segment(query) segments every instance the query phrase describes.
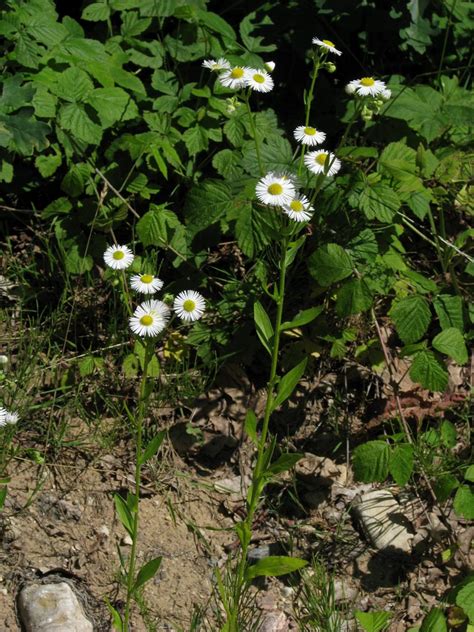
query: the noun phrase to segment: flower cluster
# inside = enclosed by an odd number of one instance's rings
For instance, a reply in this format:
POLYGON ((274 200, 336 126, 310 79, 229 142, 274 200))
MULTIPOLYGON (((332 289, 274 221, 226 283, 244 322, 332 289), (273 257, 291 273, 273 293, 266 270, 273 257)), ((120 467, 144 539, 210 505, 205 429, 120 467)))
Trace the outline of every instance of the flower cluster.
POLYGON ((385 102, 391 98, 391 91, 382 80, 375 79, 372 77, 362 77, 364 78, 353 80, 346 85, 345 90, 348 95, 353 95, 361 101, 362 105, 360 112, 362 119, 366 121, 370 121, 374 114, 378 114, 385 102))
POLYGON ((0 407, 0 427, 4 427, 8 425, 14 425, 18 422, 19 418, 18 413, 13 411, 9 411, 2 407, 0 407))
POLYGON ((251 68, 243 66, 236 66, 232 67, 230 63, 223 58, 216 60, 210 59, 203 62, 204 67, 213 71, 219 72, 219 82, 225 87, 236 90, 245 88, 249 88, 255 91, 264 93, 269 92, 273 89, 274 83, 270 73, 275 69, 275 63, 271 61, 265 63, 265 70, 251 68))
MULTIPOLYGON (((129 319, 129 324, 133 333, 143 337, 147 336, 154 337, 160 334, 167 326, 173 311, 181 320, 188 322, 200 319, 205 312, 205 300, 199 293, 193 290, 188 290, 178 294, 174 300, 172 309, 163 301, 155 299, 145 301, 139 305, 129 319)), ((104 260, 107 266, 116 270, 123 270, 129 267, 135 258, 132 252, 127 246, 108 246, 104 254, 104 260)), ((151 295, 161 290, 163 286, 163 281, 153 274, 131 274, 130 281, 131 288, 136 292, 147 295, 151 295)))
POLYGON ((256 194, 258 199, 263 203, 272 206, 280 206, 285 214, 293 220, 299 222, 307 221, 311 218, 311 214, 314 210, 309 201, 304 195, 297 194, 296 189, 296 180, 293 175, 270 172, 258 181, 256 188, 256 194))

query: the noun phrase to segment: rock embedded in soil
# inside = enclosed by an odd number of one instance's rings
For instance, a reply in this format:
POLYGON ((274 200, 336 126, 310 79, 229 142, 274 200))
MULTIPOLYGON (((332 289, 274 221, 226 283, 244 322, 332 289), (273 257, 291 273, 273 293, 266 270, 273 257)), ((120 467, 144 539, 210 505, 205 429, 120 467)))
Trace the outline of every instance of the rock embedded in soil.
POLYGON ((380 550, 396 550, 410 553, 412 545, 411 525, 402 512, 400 506, 391 492, 387 490, 373 490, 362 495, 360 501, 354 505, 354 512, 367 538, 374 547, 380 550))
POLYGON ((26 632, 93 632, 93 625, 85 616, 81 606, 75 594, 69 584, 65 582, 60 583, 38 584, 32 584, 22 589, 18 599, 19 615, 26 632))

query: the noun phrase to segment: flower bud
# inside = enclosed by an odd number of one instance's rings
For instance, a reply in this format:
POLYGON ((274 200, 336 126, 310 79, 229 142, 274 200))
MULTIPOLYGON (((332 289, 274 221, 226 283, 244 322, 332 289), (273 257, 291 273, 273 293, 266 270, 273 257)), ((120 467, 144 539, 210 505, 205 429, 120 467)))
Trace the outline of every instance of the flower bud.
POLYGON ((4 367, 8 364, 9 360, 7 356, 5 355, 0 355, 0 369, 4 367))
POLYGON ((392 94, 391 90, 387 88, 383 90, 380 95, 384 101, 387 101, 391 98, 392 94))
POLYGON ((356 86, 351 83, 350 83, 345 86, 345 90, 346 94, 351 95, 355 94, 356 86))
POLYGON ((371 120, 373 117, 373 111, 368 107, 364 105, 364 106, 361 112, 361 116, 363 120, 367 122, 371 120))
POLYGON ((326 62, 324 66, 328 73, 334 73, 336 70, 336 65, 332 62, 326 62))
POLYGON ((264 63, 264 67, 267 72, 273 72, 273 69, 274 71, 276 65, 275 62, 271 61, 269 61, 264 63))

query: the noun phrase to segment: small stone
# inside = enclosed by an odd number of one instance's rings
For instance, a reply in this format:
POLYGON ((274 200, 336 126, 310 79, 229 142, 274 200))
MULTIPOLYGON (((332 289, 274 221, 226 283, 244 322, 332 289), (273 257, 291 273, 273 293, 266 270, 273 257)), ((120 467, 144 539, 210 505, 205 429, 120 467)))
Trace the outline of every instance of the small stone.
POLYGON ((240 476, 233 476, 235 477, 224 478, 214 483, 215 490, 221 493, 232 494, 241 494, 242 484, 242 480, 240 476))
POLYGON ((358 594, 358 590, 354 587, 350 585, 346 582, 336 579, 333 585, 334 595, 334 599, 335 603, 347 601, 352 602, 357 598, 358 594))
POLYGON ((273 612, 266 616, 262 623, 260 628, 260 632, 288 632, 289 629, 288 624, 288 620, 284 612, 273 612))
POLYGON ((129 534, 126 534, 126 535, 122 537, 120 541, 120 545, 125 546, 131 546, 133 545, 133 541, 129 534))
POLYGON ((70 585, 65 582, 60 583, 38 584, 32 584, 26 587, 21 591, 18 602, 20 618, 27 632, 93 632, 93 625, 85 616, 78 600, 70 585))
POLYGON ((97 530, 97 534, 104 537, 104 538, 108 538, 110 536, 110 532, 109 528, 105 525, 101 525, 97 530))
POLYGON ((379 550, 388 549, 393 549, 409 553, 411 549, 411 541, 413 537, 410 524, 401 510, 400 506, 391 492, 387 490, 375 490, 362 495, 361 499, 354 507, 354 511, 369 541, 379 550))

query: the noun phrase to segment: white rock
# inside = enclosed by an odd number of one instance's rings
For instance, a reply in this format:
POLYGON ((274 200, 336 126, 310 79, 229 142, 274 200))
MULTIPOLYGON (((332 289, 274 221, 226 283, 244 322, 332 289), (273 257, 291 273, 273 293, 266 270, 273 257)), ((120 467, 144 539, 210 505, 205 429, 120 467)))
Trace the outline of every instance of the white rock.
POLYGON ((375 490, 363 494, 360 501, 354 506, 354 510, 369 541, 378 549, 394 548, 409 553, 411 550, 411 540, 414 536, 409 530, 410 524, 392 493, 387 490, 375 490))
POLYGON ((19 613, 26 632, 93 632, 93 625, 85 616, 81 606, 74 592, 66 581, 61 583, 39 584, 32 584, 22 590, 19 597, 19 613))
POLYGON ((123 536, 120 541, 120 545, 125 546, 131 546, 133 545, 133 541, 130 535, 128 534, 127 534, 123 536))

